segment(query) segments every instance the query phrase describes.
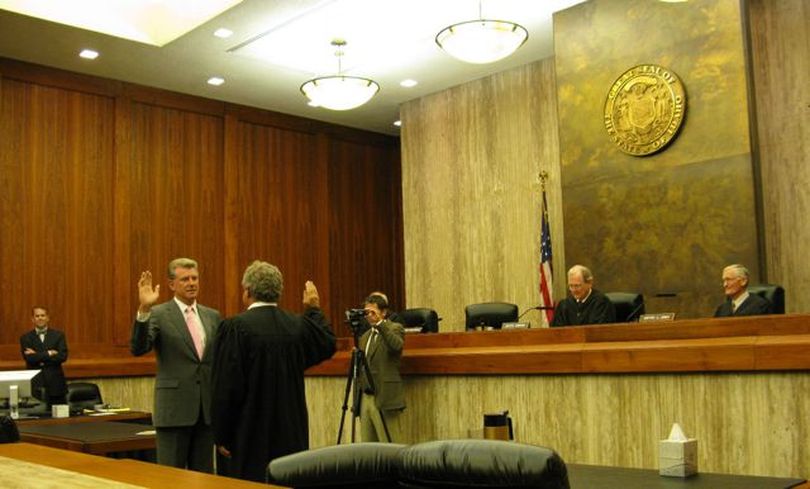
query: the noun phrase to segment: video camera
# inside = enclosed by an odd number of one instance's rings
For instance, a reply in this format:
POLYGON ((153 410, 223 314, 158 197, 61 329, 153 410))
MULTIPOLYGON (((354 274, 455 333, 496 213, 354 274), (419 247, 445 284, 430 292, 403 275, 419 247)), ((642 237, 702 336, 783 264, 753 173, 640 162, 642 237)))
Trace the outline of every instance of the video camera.
POLYGON ((360 327, 364 318, 365 318, 366 312, 364 309, 357 309, 353 308, 351 309, 347 309, 345 312, 347 322, 354 328, 360 327))

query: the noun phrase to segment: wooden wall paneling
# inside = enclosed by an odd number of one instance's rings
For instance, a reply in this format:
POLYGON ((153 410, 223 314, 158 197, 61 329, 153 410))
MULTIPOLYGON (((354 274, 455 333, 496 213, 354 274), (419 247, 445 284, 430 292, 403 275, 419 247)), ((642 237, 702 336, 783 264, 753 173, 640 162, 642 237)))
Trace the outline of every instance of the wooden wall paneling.
POLYGON ((326 246, 318 246, 313 257, 314 273, 313 277, 322 279, 315 283, 320 295, 320 305, 330 323, 334 332, 341 319, 334 307, 333 290, 340 289, 340 284, 332 284, 331 259, 331 248, 328 244, 330 235, 330 214, 328 210, 330 208, 329 155, 330 139, 324 134, 320 132, 316 134, 316 152, 314 174, 310 176, 313 184, 312 194, 309 198, 313 201, 315 210, 313 218, 314 238, 317 243, 326 243, 326 246))
POLYGON ((368 293, 377 290, 385 292, 395 310, 403 307, 403 286, 400 280, 401 258, 394 243, 399 239, 398 225, 400 199, 399 182, 395 180, 398 159, 393 156, 396 148, 369 146, 332 137, 329 160, 330 206, 329 249, 330 271, 335 280, 331 290, 333 323, 340 336, 350 336, 343 312, 348 308, 359 307, 368 293))
POLYGON ((124 83, 121 90, 122 96, 134 102, 171 109, 175 109, 180 111, 217 117, 223 117, 226 112, 226 104, 221 101, 203 98, 195 96, 156 88, 124 83))
MULTIPOLYGON (((133 288, 139 277, 134 275, 131 261, 132 251, 132 242, 130 232, 134 201, 131 187, 132 123, 132 103, 130 99, 120 96, 115 98, 115 150, 112 205, 114 215, 113 234, 111 238, 114 244, 113 259, 117 279, 121 285, 112 291, 114 323, 113 344, 128 349, 131 332, 131 327, 138 301, 132 292, 133 288)), ((138 212, 137 207, 134 212, 138 212)))
MULTIPOLYGON (((66 293, 64 309, 73 327, 71 336, 74 343, 107 344, 112 342, 114 334, 114 312, 108 284, 103 280, 90 280, 99 263, 113 263, 114 245, 110 237, 114 232, 114 188, 110 185, 115 173, 115 100, 109 97, 84 94, 70 94, 65 122, 59 122, 58 126, 67 127, 67 133, 63 136, 65 147, 65 180, 62 184, 68 193, 63 212, 67 213, 64 247, 66 251, 64 262, 57 259, 48 264, 43 263, 41 271, 50 275, 61 266, 68 275, 68 281, 64 284, 66 293)), ((45 236, 49 235, 49 225, 45 225, 45 236)), ((60 239, 57 235, 51 235, 55 243, 60 239)), ((36 189, 36 178, 32 188, 36 189)))
POLYGON ((168 300, 172 294, 167 284, 167 264, 173 258, 183 256, 198 260, 200 268, 200 303, 222 310, 225 304, 225 281, 222 255, 224 247, 224 224, 223 187, 224 175, 223 152, 224 124, 222 118, 190 112, 133 102, 131 128, 130 193, 133 197, 130 234, 132 255, 130 274, 132 282, 129 286, 133 298, 137 297, 136 281, 142 270, 151 270, 162 287, 160 300, 168 300))
POLYGON ((302 311, 301 294, 305 281, 325 282, 329 277, 317 277, 315 256, 323 245, 317 238, 315 214, 319 211, 312 196, 317 186, 316 137, 309 133, 250 123, 239 122, 239 151, 236 182, 237 210, 238 259, 239 280, 245 267, 256 259, 267 261, 279 267, 284 277, 284 289, 280 303, 282 307, 294 311, 302 311))
POLYGON ((16 343, 19 335, 30 327, 30 308, 34 303, 49 307, 53 326, 65 330, 70 342, 91 344, 109 342, 112 337, 113 317, 111 303, 105 299, 109 288, 103 281, 88 279, 98 270, 97 263, 112 262, 113 244, 108 238, 112 231, 112 188, 108 183, 113 175, 113 100, 107 97, 5 79, 3 88, 5 133, 3 173, 11 189, 12 202, 7 201, 2 213, 10 218, 4 240, 7 259, 3 272, 19 278, 19 284, 10 296, 16 302, 3 310, 3 323, 14 324, 13 333, 4 340, 16 343))
POLYGON ((5 78, 48 87, 59 88, 71 91, 113 97, 120 95, 123 83, 115 80, 77 73, 0 57, 0 71, 5 78))
MULTIPOLYGON (((464 306, 475 302, 504 301, 518 304, 521 310, 539 303, 539 250, 541 211, 540 171, 549 172, 548 198, 554 256, 555 297, 560 298, 565 292, 562 208, 561 201, 555 89, 553 60, 548 59, 510 70, 404 104, 402 108, 402 165, 405 274, 409 307, 434 307, 443 318, 440 331, 460 331, 464 329, 464 306)), ((525 317, 536 326, 542 324, 540 315, 533 312, 525 317)))
POLYGON ((747 0, 748 9, 754 92, 756 104, 759 159, 761 171, 767 268, 769 281, 783 285, 786 290, 786 307, 789 312, 802 312, 810 310, 810 297, 806 292, 810 287, 810 276, 805 245, 810 238, 808 219, 810 212, 810 197, 805 190, 810 184, 810 89, 807 82, 807 74, 810 70, 810 5, 804 0, 784 0, 777 2, 758 0, 747 0))
POLYGON ((240 141, 239 134, 240 122, 234 114, 227 112, 224 118, 223 190, 224 220, 223 226, 224 236, 224 253, 223 260, 225 283, 225 303, 223 313, 225 317, 233 316, 243 309, 242 298, 241 278, 244 267, 240 268, 238 253, 240 241, 239 230, 239 147, 240 141))
POLYGON ((4 347, 3 358, 12 358, 20 362, 19 344, 18 340, 30 317, 27 306, 21 301, 25 268, 23 259, 25 234, 23 207, 23 181, 20 161, 25 157, 21 131, 20 118, 24 111, 24 103, 19 88, 11 88, 15 83, 0 75, 0 189, 0 233, 4 237, 0 242, 0 273, 7 277, 19 277, 15 280, 0 280, 0 322, 3 326, 0 330, 0 344, 4 347))
MULTIPOLYGON (((19 362, 18 335, 30 327, 30 305, 46 297, 56 326, 67 328, 72 360, 126 356, 132 319, 137 303, 135 282, 143 269, 151 269, 163 286, 162 300, 171 297, 165 278, 167 261, 177 256, 191 256, 199 261, 203 275, 200 302, 222 309, 227 316, 242 311, 240 278, 247 261, 260 256, 278 262, 289 279, 285 307, 300 310, 300 289, 307 278, 315 280, 324 295, 324 306, 334 318, 343 307, 333 306, 331 289, 345 282, 330 272, 330 239, 341 241, 341 232, 331 220, 331 160, 372 160, 385 169, 387 186, 395 188, 385 208, 393 229, 401 229, 398 192, 396 138, 191 96, 7 60, 0 60, 0 167, 0 181, 7 189, 0 198, 0 224, 5 237, 0 247, 2 273, 22 279, 3 282, 0 322, 13 326, 0 330, 0 361, 19 362), (92 280, 93 271, 115 269, 120 286, 111 288, 102 280, 92 280), (334 141, 347 141, 346 151, 333 151, 334 141), (284 192, 267 193, 262 183, 275 186, 284 192), (41 236, 56 236, 57 240, 43 240, 41 236), (245 128, 256 132, 245 138, 245 128)), ((401 284, 401 257, 396 259, 398 242, 372 245, 379 269, 401 284)), ((345 182, 353 187, 368 181, 363 171, 345 182)), ((93 370, 92 363, 81 363, 77 371, 93 370)), ((384 287, 401 296, 401 285, 384 287)))

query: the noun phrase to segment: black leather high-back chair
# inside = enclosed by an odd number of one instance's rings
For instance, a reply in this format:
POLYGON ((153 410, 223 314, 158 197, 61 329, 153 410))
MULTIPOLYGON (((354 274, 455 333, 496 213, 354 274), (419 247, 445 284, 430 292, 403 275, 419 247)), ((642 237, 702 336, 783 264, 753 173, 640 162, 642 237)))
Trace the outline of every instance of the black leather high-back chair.
POLYGON ((614 306, 616 313, 616 322, 620 323, 637 321, 641 315, 645 313, 645 308, 643 295, 639 293, 625 292, 610 292, 605 294, 614 306))
POLYGON ((76 412, 85 409, 94 409, 95 405, 104 403, 97 384, 85 382, 75 382, 67 384, 67 392, 66 399, 71 412, 76 412))
POLYGON ((371 489, 396 487, 429 489, 473 487, 481 489, 529 488, 542 489, 570 489, 567 466, 559 454, 550 448, 507 441, 482 439, 456 439, 432 441, 409 446, 390 443, 367 442, 335 445, 300 452, 274 459, 268 466, 268 482, 294 488, 341 489, 362 487, 371 489))
POLYGON ((504 322, 513 322, 517 320, 518 316, 518 306, 514 304, 501 302, 484 303, 472 304, 465 307, 466 327, 467 330, 473 329, 480 326, 489 326, 495 328, 500 328, 504 322))
POLYGON ((770 301, 773 306, 773 314, 785 314, 785 295, 784 288, 778 285, 772 284, 759 284, 757 285, 752 285, 747 288, 748 292, 752 294, 756 294, 770 301))
POLYGON ((428 308, 411 308, 399 312, 399 317, 402 321, 404 327, 409 328, 421 327, 421 333, 438 332, 438 324, 441 319, 435 310, 428 308))

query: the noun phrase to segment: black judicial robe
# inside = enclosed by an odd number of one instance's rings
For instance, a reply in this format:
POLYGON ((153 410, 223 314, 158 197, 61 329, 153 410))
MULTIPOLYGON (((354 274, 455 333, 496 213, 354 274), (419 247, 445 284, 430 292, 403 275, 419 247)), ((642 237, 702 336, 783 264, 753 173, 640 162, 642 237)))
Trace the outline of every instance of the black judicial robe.
POLYGON ((716 309, 714 317, 724 317, 773 314, 773 306, 770 301, 756 294, 751 293, 734 312, 732 309, 732 301, 728 299, 716 309))
POLYGON ((605 295, 593 288, 590 295, 582 304, 578 303, 571 295, 560 301, 555 309, 554 317, 551 325, 552 327, 612 323, 616 322, 616 318, 615 307, 605 295))
POLYGON ((309 307, 301 317, 268 305, 250 309, 221 323, 217 335, 212 372, 212 425, 216 444, 226 447, 232 454, 227 475, 242 479, 265 482, 267 463, 276 458, 308 449, 308 420, 304 382, 304 370, 329 358, 335 353, 335 337, 321 309, 309 307))

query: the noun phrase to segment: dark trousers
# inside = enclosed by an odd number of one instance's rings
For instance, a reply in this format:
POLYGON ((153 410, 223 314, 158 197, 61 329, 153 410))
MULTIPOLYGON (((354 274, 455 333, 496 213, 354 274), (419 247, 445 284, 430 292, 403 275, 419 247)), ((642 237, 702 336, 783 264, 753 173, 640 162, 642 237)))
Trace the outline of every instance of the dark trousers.
POLYGON ((162 427, 156 428, 157 436, 157 460, 158 464, 182 468, 209 473, 213 473, 213 458, 214 442, 212 428, 204 422, 204 418, 200 412, 196 425, 184 427, 162 427))

